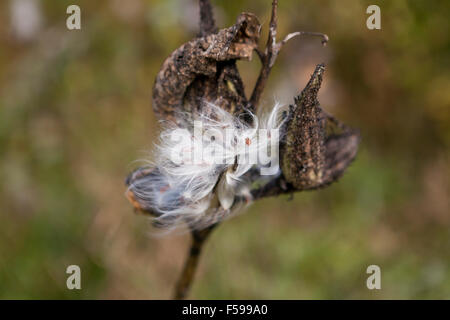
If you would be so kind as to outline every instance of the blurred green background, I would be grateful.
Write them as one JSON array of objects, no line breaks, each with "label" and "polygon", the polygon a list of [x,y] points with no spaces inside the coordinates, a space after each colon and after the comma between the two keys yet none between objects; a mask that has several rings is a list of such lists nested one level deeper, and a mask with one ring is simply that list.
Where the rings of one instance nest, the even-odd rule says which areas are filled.
[{"label": "blurred green background", "polygon": [[[317,39],[302,38],[293,40],[283,48],[266,89],[263,104],[269,108],[276,100],[289,104],[304,86],[317,63],[326,62],[327,68],[320,99],[324,108],[345,122],[362,130],[363,141],[357,159],[339,182],[321,191],[296,194],[292,202],[283,197],[258,201],[246,213],[224,223],[215,231],[207,244],[190,298],[289,299],[317,298],[370,299],[395,298],[450,298],[450,148],[450,1],[440,1],[345,1],[281,0],[279,8],[279,37],[296,30],[325,32],[330,36],[329,46],[323,48]],[[158,132],[158,125],[151,110],[151,85],[165,57],[196,34],[198,14],[196,0],[133,0],[121,1],[9,0],[0,3],[0,298],[125,299],[169,299],[190,241],[187,234],[154,237],[148,218],[134,214],[124,195],[124,178],[135,165],[132,161],[147,157]],[[220,27],[230,26],[239,12],[255,12],[263,23],[264,41],[269,19],[270,0],[213,0],[217,22]],[[74,2],[82,8],[82,30],[69,32],[66,27],[66,7]],[[66,289],[66,267],[73,263],[82,268],[82,291]],[[375,3],[381,7],[382,30],[366,29],[366,7]],[[381,266],[382,290],[367,290],[366,267],[373,264]],[[259,60],[238,63],[249,92],[257,76]]]}]

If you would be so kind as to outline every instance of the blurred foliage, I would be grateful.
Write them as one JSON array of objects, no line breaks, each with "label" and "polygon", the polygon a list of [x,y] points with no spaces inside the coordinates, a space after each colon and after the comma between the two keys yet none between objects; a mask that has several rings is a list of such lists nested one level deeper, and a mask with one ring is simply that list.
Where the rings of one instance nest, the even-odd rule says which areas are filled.
[{"label": "blurred foliage", "polygon": [[[450,204],[450,37],[450,1],[376,1],[381,8],[382,29],[371,31],[365,27],[367,1],[346,1],[280,0],[279,36],[298,29],[328,33],[332,41],[323,49],[317,39],[294,39],[284,48],[274,69],[264,99],[267,108],[277,99],[287,104],[303,88],[316,63],[325,62],[327,66],[324,86],[320,96],[323,107],[344,121],[362,130],[363,142],[357,159],[340,182],[320,191],[296,194],[292,202],[286,197],[264,200],[255,204],[244,214],[221,225],[207,244],[191,298],[272,298],[277,299],[316,298],[450,298]],[[197,32],[197,1],[178,0],[76,1],[82,11],[82,30],[69,32],[65,27],[66,9],[71,1],[42,0],[11,0],[0,2],[0,179],[0,298],[169,298],[188,246],[189,237],[185,234],[154,238],[147,218],[134,215],[124,195],[124,177],[134,167],[133,160],[147,157],[159,129],[150,106],[150,93],[154,78],[165,57]],[[214,1],[219,26],[229,26],[241,10],[255,12],[267,29],[271,1]],[[66,290],[66,266],[78,264],[82,270],[82,291]],[[382,289],[371,291],[366,288],[366,267],[372,264],[380,265],[382,272]],[[260,62],[255,59],[251,62],[238,62],[249,91],[256,78]]]}]

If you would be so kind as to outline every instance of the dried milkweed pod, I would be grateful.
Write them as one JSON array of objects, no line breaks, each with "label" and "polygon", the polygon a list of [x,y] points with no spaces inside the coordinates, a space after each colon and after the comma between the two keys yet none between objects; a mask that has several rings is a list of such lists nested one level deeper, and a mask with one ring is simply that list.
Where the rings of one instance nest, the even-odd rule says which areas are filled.
[{"label": "dried milkweed pod", "polygon": [[[289,118],[284,129],[286,133],[283,148],[281,164],[283,174],[287,182],[292,184],[296,190],[316,189],[327,185],[337,180],[343,173],[356,156],[360,139],[358,131],[350,128],[328,114],[321,108],[317,97],[322,81],[323,74],[325,69],[324,65],[318,65],[305,88],[295,99],[295,104],[290,107]],[[335,129],[327,134],[328,129]]]},{"label": "dried milkweed pod", "polygon": [[251,60],[253,51],[257,46],[261,27],[257,17],[250,13],[241,13],[233,26],[189,41],[177,49],[167,58],[157,76],[153,89],[153,110],[158,118],[178,122],[183,121],[182,117],[177,116],[180,111],[193,112],[203,112],[203,108],[208,108],[208,104],[202,102],[207,101],[232,113],[240,113],[249,105],[245,96],[243,84],[235,65],[235,59]]}]

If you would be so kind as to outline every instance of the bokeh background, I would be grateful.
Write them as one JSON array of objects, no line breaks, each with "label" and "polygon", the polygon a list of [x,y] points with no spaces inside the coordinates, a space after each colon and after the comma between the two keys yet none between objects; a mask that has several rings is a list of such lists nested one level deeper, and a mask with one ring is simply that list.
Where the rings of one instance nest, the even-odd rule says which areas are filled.
[{"label": "bokeh background", "polygon": [[[358,157],[341,181],[321,191],[298,193],[291,201],[288,196],[258,201],[245,213],[221,225],[207,243],[190,298],[316,299],[450,298],[450,152],[450,2],[444,0],[346,1],[281,0],[279,8],[279,36],[298,30],[320,31],[330,35],[329,45],[324,48],[317,39],[295,39],[285,46],[273,70],[263,100],[268,108],[277,100],[289,104],[304,86],[317,63],[326,62],[327,69],[320,99],[324,108],[352,126],[361,128],[363,139]],[[196,0],[130,0],[124,1],[4,0],[0,5],[0,298],[125,299],[165,299],[170,297],[190,240],[187,234],[155,236],[147,217],[135,215],[124,195],[124,178],[135,165],[134,160],[147,157],[158,132],[158,125],[151,110],[151,88],[156,74],[165,57],[196,34],[198,21]],[[230,26],[240,11],[254,12],[259,16],[264,28],[263,45],[269,20],[270,0],[213,0],[219,27]],[[82,30],[69,32],[66,27],[66,7],[74,2],[82,8]],[[82,291],[66,289],[66,267],[73,263],[82,268]],[[381,267],[383,289],[370,291],[366,286],[366,267],[373,264]],[[257,76],[260,61],[238,62],[249,93]],[[371,3],[381,6],[382,30],[366,29],[366,9]]]}]

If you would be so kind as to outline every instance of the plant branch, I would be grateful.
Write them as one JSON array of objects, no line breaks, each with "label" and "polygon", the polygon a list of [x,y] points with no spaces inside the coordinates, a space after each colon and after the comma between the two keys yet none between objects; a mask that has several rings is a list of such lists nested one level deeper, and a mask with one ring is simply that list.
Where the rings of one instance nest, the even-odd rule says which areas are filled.
[{"label": "plant branch", "polygon": [[322,38],[322,44],[325,45],[329,39],[327,35],[325,34],[314,32],[296,32],[288,34],[283,40],[277,43],[276,41],[277,29],[277,22],[278,18],[277,16],[278,0],[273,0],[272,5],[271,17],[269,27],[269,32],[266,47],[264,52],[258,49],[256,51],[261,61],[262,65],[261,69],[250,99],[250,104],[256,112],[258,104],[267,82],[268,77],[272,68],[281,49],[289,40],[297,36],[309,35],[312,36],[317,36]]},{"label": "plant branch", "polygon": [[200,16],[200,28],[199,37],[203,37],[209,34],[214,33],[218,30],[217,29],[215,25],[215,21],[214,19],[212,6],[209,0],[199,0]]},{"label": "plant branch", "polygon": [[196,270],[198,265],[200,255],[204,244],[212,231],[216,225],[214,225],[202,230],[191,230],[192,241],[190,249],[181,274],[177,282],[175,289],[174,295],[174,299],[185,299],[188,294],[195,275]]}]

